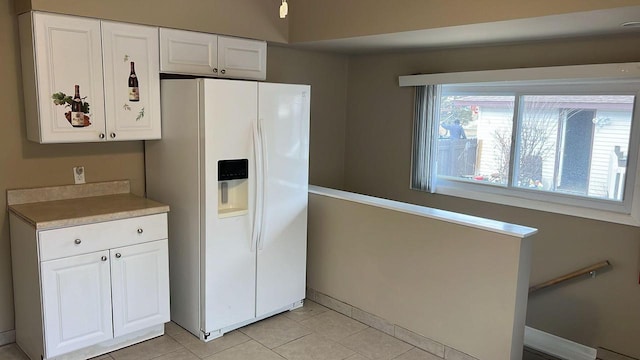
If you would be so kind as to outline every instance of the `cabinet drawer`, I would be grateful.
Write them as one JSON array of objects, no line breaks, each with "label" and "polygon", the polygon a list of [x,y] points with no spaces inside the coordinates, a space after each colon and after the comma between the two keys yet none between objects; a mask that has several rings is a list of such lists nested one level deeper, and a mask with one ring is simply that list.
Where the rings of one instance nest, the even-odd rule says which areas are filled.
[{"label": "cabinet drawer", "polygon": [[39,244],[40,260],[43,261],[124,246],[167,238],[167,213],[97,223],[43,231],[39,232]]}]

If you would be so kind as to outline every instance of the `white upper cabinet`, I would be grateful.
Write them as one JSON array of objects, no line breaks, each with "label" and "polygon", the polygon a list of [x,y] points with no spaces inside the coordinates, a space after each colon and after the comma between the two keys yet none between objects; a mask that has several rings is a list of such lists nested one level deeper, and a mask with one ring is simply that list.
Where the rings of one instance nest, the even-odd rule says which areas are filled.
[{"label": "white upper cabinet", "polygon": [[160,72],[233,78],[262,80],[266,79],[266,42],[189,31],[160,28]]},{"label": "white upper cabinet", "polygon": [[[80,17],[34,12],[29,12],[19,16],[28,140],[44,143],[95,142],[113,140],[139,140],[160,138],[159,80],[157,28],[135,25],[108,22]],[[136,85],[139,90],[138,101],[129,99],[130,85],[131,62],[135,62]]]},{"label": "white upper cabinet", "polygon": [[160,53],[161,71],[169,73],[198,74],[210,76],[218,76],[218,35],[188,31],[160,28]]},{"label": "white upper cabinet", "polygon": [[102,21],[102,39],[105,94],[106,132],[109,139],[118,140],[157,139],[161,138],[161,129],[157,121],[160,117],[160,106],[158,28]]},{"label": "white upper cabinet", "polygon": [[[28,139],[42,143],[98,141],[100,135],[105,133],[104,101],[100,25],[100,20],[37,13],[27,13],[20,16],[20,35],[22,39],[22,58]],[[76,86],[85,108],[82,117],[83,122],[72,125],[72,108],[65,99],[71,100],[75,95]]]},{"label": "white upper cabinet", "polygon": [[218,64],[220,76],[224,77],[248,79],[257,79],[262,80],[266,79],[266,43],[263,41],[259,41],[223,36],[218,36]]}]

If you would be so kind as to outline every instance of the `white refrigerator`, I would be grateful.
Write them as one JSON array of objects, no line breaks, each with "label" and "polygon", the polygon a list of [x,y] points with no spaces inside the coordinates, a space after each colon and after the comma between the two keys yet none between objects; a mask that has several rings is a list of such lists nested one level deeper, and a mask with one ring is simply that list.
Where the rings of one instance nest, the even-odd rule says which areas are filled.
[{"label": "white refrigerator", "polygon": [[161,81],[161,96],[163,127],[162,140],[145,142],[146,191],[148,197],[170,204],[169,231],[171,298],[171,319],[206,342],[229,331],[272,315],[301,306],[305,295],[308,184],[308,160],[310,86],[215,79],[176,79]]}]

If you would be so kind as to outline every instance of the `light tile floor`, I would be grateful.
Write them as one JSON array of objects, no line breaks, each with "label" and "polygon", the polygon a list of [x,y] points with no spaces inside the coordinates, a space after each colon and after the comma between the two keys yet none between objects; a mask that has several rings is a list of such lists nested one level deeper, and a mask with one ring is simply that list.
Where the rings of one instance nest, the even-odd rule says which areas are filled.
[{"label": "light tile floor", "polygon": [[[165,335],[95,358],[94,360],[194,360],[202,359],[211,360],[389,360],[443,360],[438,357],[414,347],[404,342],[309,300],[305,300],[305,305],[301,308],[272,317],[231,332],[218,339],[204,343],[174,323],[168,323],[165,328]],[[14,343],[0,348],[0,360],[29,360]]]}]

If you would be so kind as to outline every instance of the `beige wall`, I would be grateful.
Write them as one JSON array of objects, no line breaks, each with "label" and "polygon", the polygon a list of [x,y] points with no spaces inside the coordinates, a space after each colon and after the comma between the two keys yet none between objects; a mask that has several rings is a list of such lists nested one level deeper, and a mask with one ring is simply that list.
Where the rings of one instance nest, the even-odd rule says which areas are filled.
[{"label": "beige wall", "polygon": [[[85,165],[87,182],[121,179],[130,179],[133,193],[144,195],[144,179],[143,143],[138,141],[97,144],[70,144],[40,145],[26,140],[20,59],[16,13],[31,6],[29,1],[0,0],[0,94],[3,101],[3,110],[0,118],[0,208],[6,209],[6,189],[69,184],[73,183],[72,166]],[[270,46],[268,52],[268,81],[304,83],[312,85],[311,164],[310,178],[312,183],[339,188],[343,187],[343,172],[346,105],[347,56],[299,51]],[[140,1],[33,1],[35,9],[53,11],[142,23],[171,26],[279,41],[286,39],[286,30],[274,12],[280,2],[267,0],[191,1],[187,8],[182,1]],[[14,329],[11,272],[9,227],[7,212],[3,209],[0,213],[0,333]],[[213,9],[213,3],[230,11],[235,16],[220,15],[209,18],[206,14]],[[246,21],[238,21],[238,14],[247,15]]]},{"label": "beige wall", "polygon": [[640,5],[639,0],[564,0],[560,1],[552,0],[529,1],[495,0],[472,1],[466,0],[404,0],[382,1],[360,0],[291,0],[290,10],[291,14],[290,36],[291,42],[315,41],[416,30],[516,19],[629,6]]},{"label": "beige wall", "polygon": [[130,179],[133,193],[144,194],[143,148],[141,142],[127,142],[103,144],[69,144],[41,145],[27,141],[24,120],[24,110],[21,79],[20,56],[17,28],[17,18],[11,0],[1,0],[0,5],[0,47],[2,51],[0,58],[0,78],[2,82],[0,89],[0,96],[3,100],[3,110],[0,116],[0,188],[0,205],[2,209],[0,220],[0,333],[13,329],[13,313],[9,230],[8,217],[6,211],[6,189],[67,184],[73,183],[72,166],[85,165],[87,182],[121,179]]},{"label": "beige wall", "polygon": [[640,61],[640,35],[623,36],[533,43],[524,45],[467,48],[405,54],[351,57],[349,65],[349,76],[347,138],[345,161],[345,182],[347,190],[506,221],[538,228],[540,232],[534,240],[531,283],[535,284],[605,259],[613,264],[612,270],[593,279],[576,282],[532,295],[529,304],[527,325],[589,345],[606,347],[640,358],[640,286],[638,280],[640,245],[640,232],[638,228],[438,195],[409,190],[412,124],[413,89],[398,87],[398,76],[410,74],[595,63]]},{"label": "beige wall", "polygon": [[318,194],[310,194],[309,206],[308,255],[308,283],[309,287],[444,345],[484,360],[521,359],[522,353],[526,297],[531,260],[531,241],[535,241],[536,236],[524,239],[489,231]]},{"label": "beige wall", "polygon": [[309,177],[311,184],[340,189],[344,187],[344,166],[346,110],[347,98],[346,94],[347,84],[348,56],[315,52],[299,51],[271,45],[268,50],[268,68],[267,81],[287,83],[296,83],[311,84],[310,163]]}]

